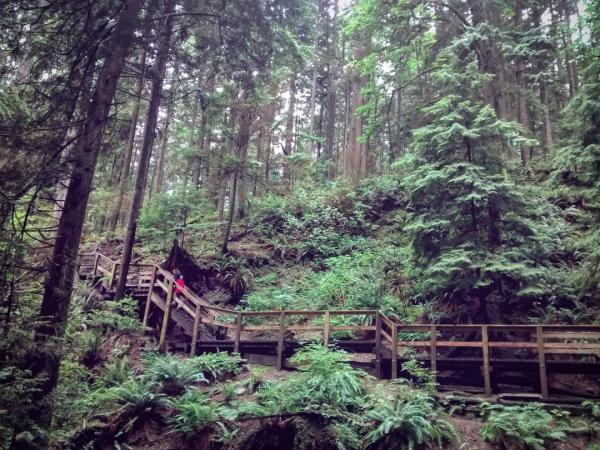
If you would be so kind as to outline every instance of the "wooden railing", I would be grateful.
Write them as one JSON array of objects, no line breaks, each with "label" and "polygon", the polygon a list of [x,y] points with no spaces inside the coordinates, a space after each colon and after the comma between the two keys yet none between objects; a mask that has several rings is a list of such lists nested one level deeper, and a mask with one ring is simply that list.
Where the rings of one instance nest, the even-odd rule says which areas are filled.
[{"label": "wooden railing", "polygon": [[[240,352],[243,335],[248,341],[267,334],[276,344],[276,367],[281,370],[283,363],[287,332],[310,334],[312,339],[319,339],[326,344],[330,343],[333,333],[343,331],[354,334],[368,333],[374,336],[372,349],[375,357],[375,369],[377,377],[382,377],[382,361],[390,359],[391,377],[397,378],[400,362],[408,348],[415,350],[421,358],[428,361],[435,382],[441,349],[451,349],[479,354],[475,357],[482,362],[481,366],[484,392],[488,395],[492,394],[491,375],[492,353],[505,351],[534,353],[539,370],[540,393],[544,399],[548,396],[548,386],[546,364],[548,354],[571,355],[600,355],[600,326],[544,325],[497,325],[475,324],[458,325],[424,324],[401,324],[377,310],[292,310],[242,311],[217,307],[208,303],[187,287],[175,296],[175,280],[173,274],[157,265],[147,264],[132,264],[131,282],[127,288],[146,295],[143,322],[147,326],[151,305],[155,305],[164,311],[160,330],[159,349],[165,350],[168,324],[173,306],[186,313],[193,322],[192,340],[190,354],[196,354],[199,327],[202,323],[225,329],[231,337],[234,352]],[[80,271],[104,277],[108,291],[114,286],[120,264],[98,253],[80,255]],[[339,319],[360,316],[360,323],[339,323]]]},{"label": "wooden railing", "polygon": [[[107,291],[111,291],[116,285],[120,267],[120,263],[109,258],[97,252],[91,253],[84,253],[79,256],[79,261],[78,266],[81,273],[94,277],[99,276],[103,278],[102,285]],[[131,291],[141,292],[149,289],[151,285],[150,280],[154,264],[131,263],[130,266],[126,287]]]}]

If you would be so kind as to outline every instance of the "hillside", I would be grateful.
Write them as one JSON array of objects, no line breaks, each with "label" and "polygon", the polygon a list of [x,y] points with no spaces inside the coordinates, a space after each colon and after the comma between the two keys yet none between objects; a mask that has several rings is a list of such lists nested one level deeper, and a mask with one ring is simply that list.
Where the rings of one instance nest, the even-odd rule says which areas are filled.
[{"label": "hillside", "polygon": [[342,450],[431,449],[599,449],[600,441],[600,1],[561,0],[203,0],[5,0],[0,11],[0,450],[75,449],[338,449]]}]

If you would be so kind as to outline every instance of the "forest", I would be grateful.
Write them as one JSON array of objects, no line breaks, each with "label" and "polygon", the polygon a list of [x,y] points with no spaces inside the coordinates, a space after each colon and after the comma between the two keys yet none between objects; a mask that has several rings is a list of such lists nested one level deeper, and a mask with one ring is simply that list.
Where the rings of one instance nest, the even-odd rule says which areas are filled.
[{"label": "forest", "polygon": [[131,449],[348,450],[425,449],[600,450],[600,0],[2,0],[0,8],[0,449]]}]

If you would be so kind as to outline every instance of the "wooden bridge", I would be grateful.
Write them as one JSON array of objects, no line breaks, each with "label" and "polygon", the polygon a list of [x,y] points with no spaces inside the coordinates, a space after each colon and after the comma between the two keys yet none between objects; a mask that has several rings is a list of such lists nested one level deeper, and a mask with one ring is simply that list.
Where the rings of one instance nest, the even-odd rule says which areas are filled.
[{"label": "wooden bridge", "polygon": [[[496,325],[478,324],[450,325],[401,324],[377,310],[320,310],[242,311],[217,307],[210,304],[186,287],[180,294],[174,295],[175,280],[172,273],[154,264],[132,264],[126,285],[130,295],[145,300],[142,321],[148,326],[151,314],[159,315],[159,348],[164,351],[169,350],[168,332],[177,324],[189,339],[185,349],[191,354],[209,351],[233,351],[283,369],[287,358],[304,343],[319,340],[326,344],[333,344],[356,355],[355,362],[373,370],[378,378],[396,378],[403,372],[402,363],[415,358],[430,369],[440,389],[456,389],[457,379],[461,389],[490,396],[494,393],[523,392],[534,394],[541,400],[550,400],[550,395],[571,394],[568,387],[552,387],[548,378],[557,374],[580,374],[600,378],[600,326],[564,325]],[[81,277],[101,277],[102,290],[111,293],[118,277],[119,263],[99,253],[87,253],[80,256],[79,269]],[[598,390],[591,389],[585,396],[599,398]],[[466,379],[470,386],[463,386]]]}]

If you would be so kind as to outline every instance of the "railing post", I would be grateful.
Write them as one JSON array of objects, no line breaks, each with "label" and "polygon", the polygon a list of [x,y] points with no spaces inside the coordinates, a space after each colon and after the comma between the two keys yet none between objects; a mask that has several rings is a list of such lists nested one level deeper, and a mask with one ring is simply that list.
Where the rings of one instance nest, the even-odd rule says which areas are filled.
[{"label": "railing post", "polygon": [[154,286],[156,279],[157,270],[157,266],[154,266],[153,269],[151,280],[148,293],[146,302],[145,307],[143,319],[143,326],[147,326],[149,316],[150,308],[152,302],[152,298]]},{"label": "railing post", "polygon": [[492,392],[491,391],[490,371],[489,348],[489,343],[488,326],[484,324],[481,328],[482,341],[483,363],[483,369],[484,387],[485,395],[490,396]]},{"label": "railing post", "polygon": [[328,345],[329,343],[330,329],[330,311],[325,311],[324,316],[324,322],[323,341],[324,345]]},{"label": "railing post", "polygon": [[398,367],[398,325],[395,323],[393,323],[391,333],[392,331],[392,344],[391,353],[392,351],[391,358],[391,379],[397,379]]},{"label": "railing post", "polygon": [[168,289],[167,296],[163,318],[163,321],[160,334],[159,345],[159,350],[163,352],[165,351],[165,345],[168,322],[170,317],[170,312],[173,295],[173,279],[168,280]]},{"label": "railing post", "polygon": [[543,337],[543,326],[536,326],[537,346],[539,366],[540,387],[542,399],[548,399],[548,391],[547,374],[545,360],[544,335]]},{"label": "railing post", "polygon": [[190,354],[191,356],[195,356],[196,352],[197,340],[198,332],[201,316],[201,306],[198,304],[196,304],[194,319],[193,329],[193,333],[191,345]]},{"label": "railing post", "polygon": [[285,342],[285,311],[281,311],[280,316],[280,322],[279,337],[277,349],[277,357],[276,366],[277,370],[282,370],[283,366],[283,358]]},{"label": "railing post", "polygon": [[240,351],[240,343],[241,339],[242,323],[243,317],[241,312],[238,312],[236,316],[236,324],[234,340],[234,353],[239,353]]},{"label": "railing post", "polygon": [[97,269],[99,261],[100,256],[99,253],[96,253],[95,256],[93,270],[92,274],[92,278],[95,278],[97,274]]},{"label": "railing post", "polygon": [[437,329],[435,324],[432,324],[430,330],[430,368],[433,384],[437,383]]},{"label": "railing post", "polygon": [[112,266],[111,271],[109,283],[109,291],[112,290],[113,286],[115,285],[115,281],[117,269],[119,264],[113,261],[110,262],[112,262]]},{"label": "railing post", "polygon": [[375,359],[376,357],[375,364],[375,368],[376,376],[379,380],[382,378],[381,363],[381,332],[382,320],[381,313],[377,310],[375,317]]}]

